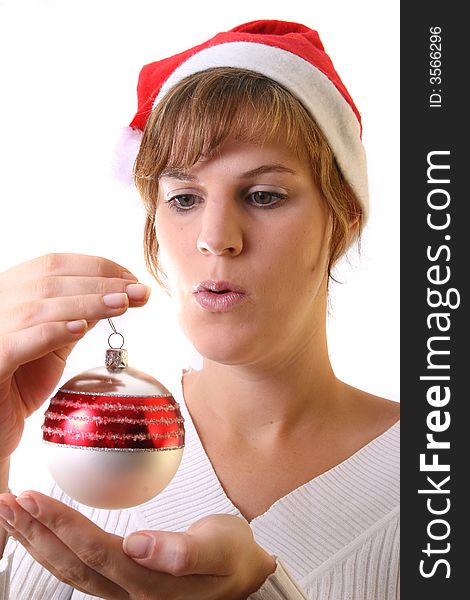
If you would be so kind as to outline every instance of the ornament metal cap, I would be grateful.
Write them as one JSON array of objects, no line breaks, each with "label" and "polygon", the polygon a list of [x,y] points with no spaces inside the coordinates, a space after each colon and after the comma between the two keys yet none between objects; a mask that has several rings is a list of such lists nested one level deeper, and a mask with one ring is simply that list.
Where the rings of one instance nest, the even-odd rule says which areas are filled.
[{"label": "ornament metal cap", "polygon": [[106,350],[105,361],[105,365],[109,371],[115,371],[120,369],[124,369],[128,367],[128,353],[126,349],[122,348],[117,349],[115,348],[109,348]]}]

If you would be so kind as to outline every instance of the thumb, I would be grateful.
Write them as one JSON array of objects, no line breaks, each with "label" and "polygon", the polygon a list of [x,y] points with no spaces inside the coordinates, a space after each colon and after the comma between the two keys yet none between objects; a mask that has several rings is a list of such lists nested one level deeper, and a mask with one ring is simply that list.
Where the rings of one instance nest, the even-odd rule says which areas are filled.
[{"label": "thumb", "polygon": [[123,544],[123,551],[138,563],[152,570],[177,576],[181,576],[190,574],[201,573],[197,568],[199,564],[199,552],[198,543],[188,533],[180,533],[157,531],[144,531],[132,534],[125,538]]},{"label": "thumb", "polygon": [[216,515],[204,518],[192,525],[188,531],[183,533],[160,531],[143,531],[131,534],[123,540],[123,551],[138,563],[150,569],[178,576],[194,574],[216,575],[220,576],[229,575],[234,571],[235,565],[237,541],[239,537],[235,530],[244,524],[242,520],[228,515]]}]

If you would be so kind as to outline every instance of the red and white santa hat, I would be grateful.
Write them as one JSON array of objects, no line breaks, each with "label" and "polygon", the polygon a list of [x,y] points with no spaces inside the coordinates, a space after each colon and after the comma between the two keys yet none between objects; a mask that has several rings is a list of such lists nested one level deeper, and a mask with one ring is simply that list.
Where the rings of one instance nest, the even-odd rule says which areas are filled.
[{"label": "red and white santa hat", "polygon": [[361,140],[362,132],[361,117],[352,99],[325,51],[317,32],[301,24],[274,20],[257,20],[238,26],[230,31],[219,33],[208,41],[176,55],[145,65],[140,72],[137,90],[138,98],[138,109],[130,125],[129,146],[134,146],[130,153],[137,153],[141,134],[151,112],[172,86],[191,74],[215,67],[236,67],[258,72],[276,81],[298,98],[315,119],[333,151],[344,176],[359,199],[366,219],[368,211],[368,184],[365,151]]}]

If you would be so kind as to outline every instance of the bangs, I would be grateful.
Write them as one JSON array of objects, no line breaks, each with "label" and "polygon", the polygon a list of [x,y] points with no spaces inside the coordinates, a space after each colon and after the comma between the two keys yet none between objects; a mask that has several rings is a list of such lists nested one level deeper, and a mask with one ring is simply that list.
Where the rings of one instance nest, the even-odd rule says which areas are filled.
[{"label": "bangs", "polygon": [[259,144],[277,139],[302,158],[307,158],[311,164],[315,165],[318,152],[320,133],[305,109],[291,94],[276,82],[260,74],[250,71],[232,68],[216,68],[192,75],[174,86],[152,112],[146,127],[135,166],[136,185],[140,190],[144,180],[157,180],[165,169],[189,169],[201,159],[210,158],[218,147],[229,137],[240,141]]}]

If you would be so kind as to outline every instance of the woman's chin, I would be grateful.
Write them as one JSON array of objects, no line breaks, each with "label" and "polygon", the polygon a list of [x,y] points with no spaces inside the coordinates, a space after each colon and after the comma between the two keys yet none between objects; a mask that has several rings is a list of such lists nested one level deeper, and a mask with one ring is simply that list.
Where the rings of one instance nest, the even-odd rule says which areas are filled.
[{"label": "woman's chin", "polygon": [[192,328],[185,331],[186,335],[200,355],[205,359],[223,364],[240,364],[251,362],[255,359],[257,346],[256,341],[256,336],[247,332],[241,332],[239,328],[228,328],[210,327],[203,330],[197,328],[197,331]]},{"label": "woman's chin", "polygon": [[203,358],[215,362],[222,364],[229,365],[243,364],[247,362],[251,362],[251,357],[252,353],[251,349],[247,348],[234,347],[234,345],[223,344],[214,342],[214,343],[193,343],[196,349]]}]

